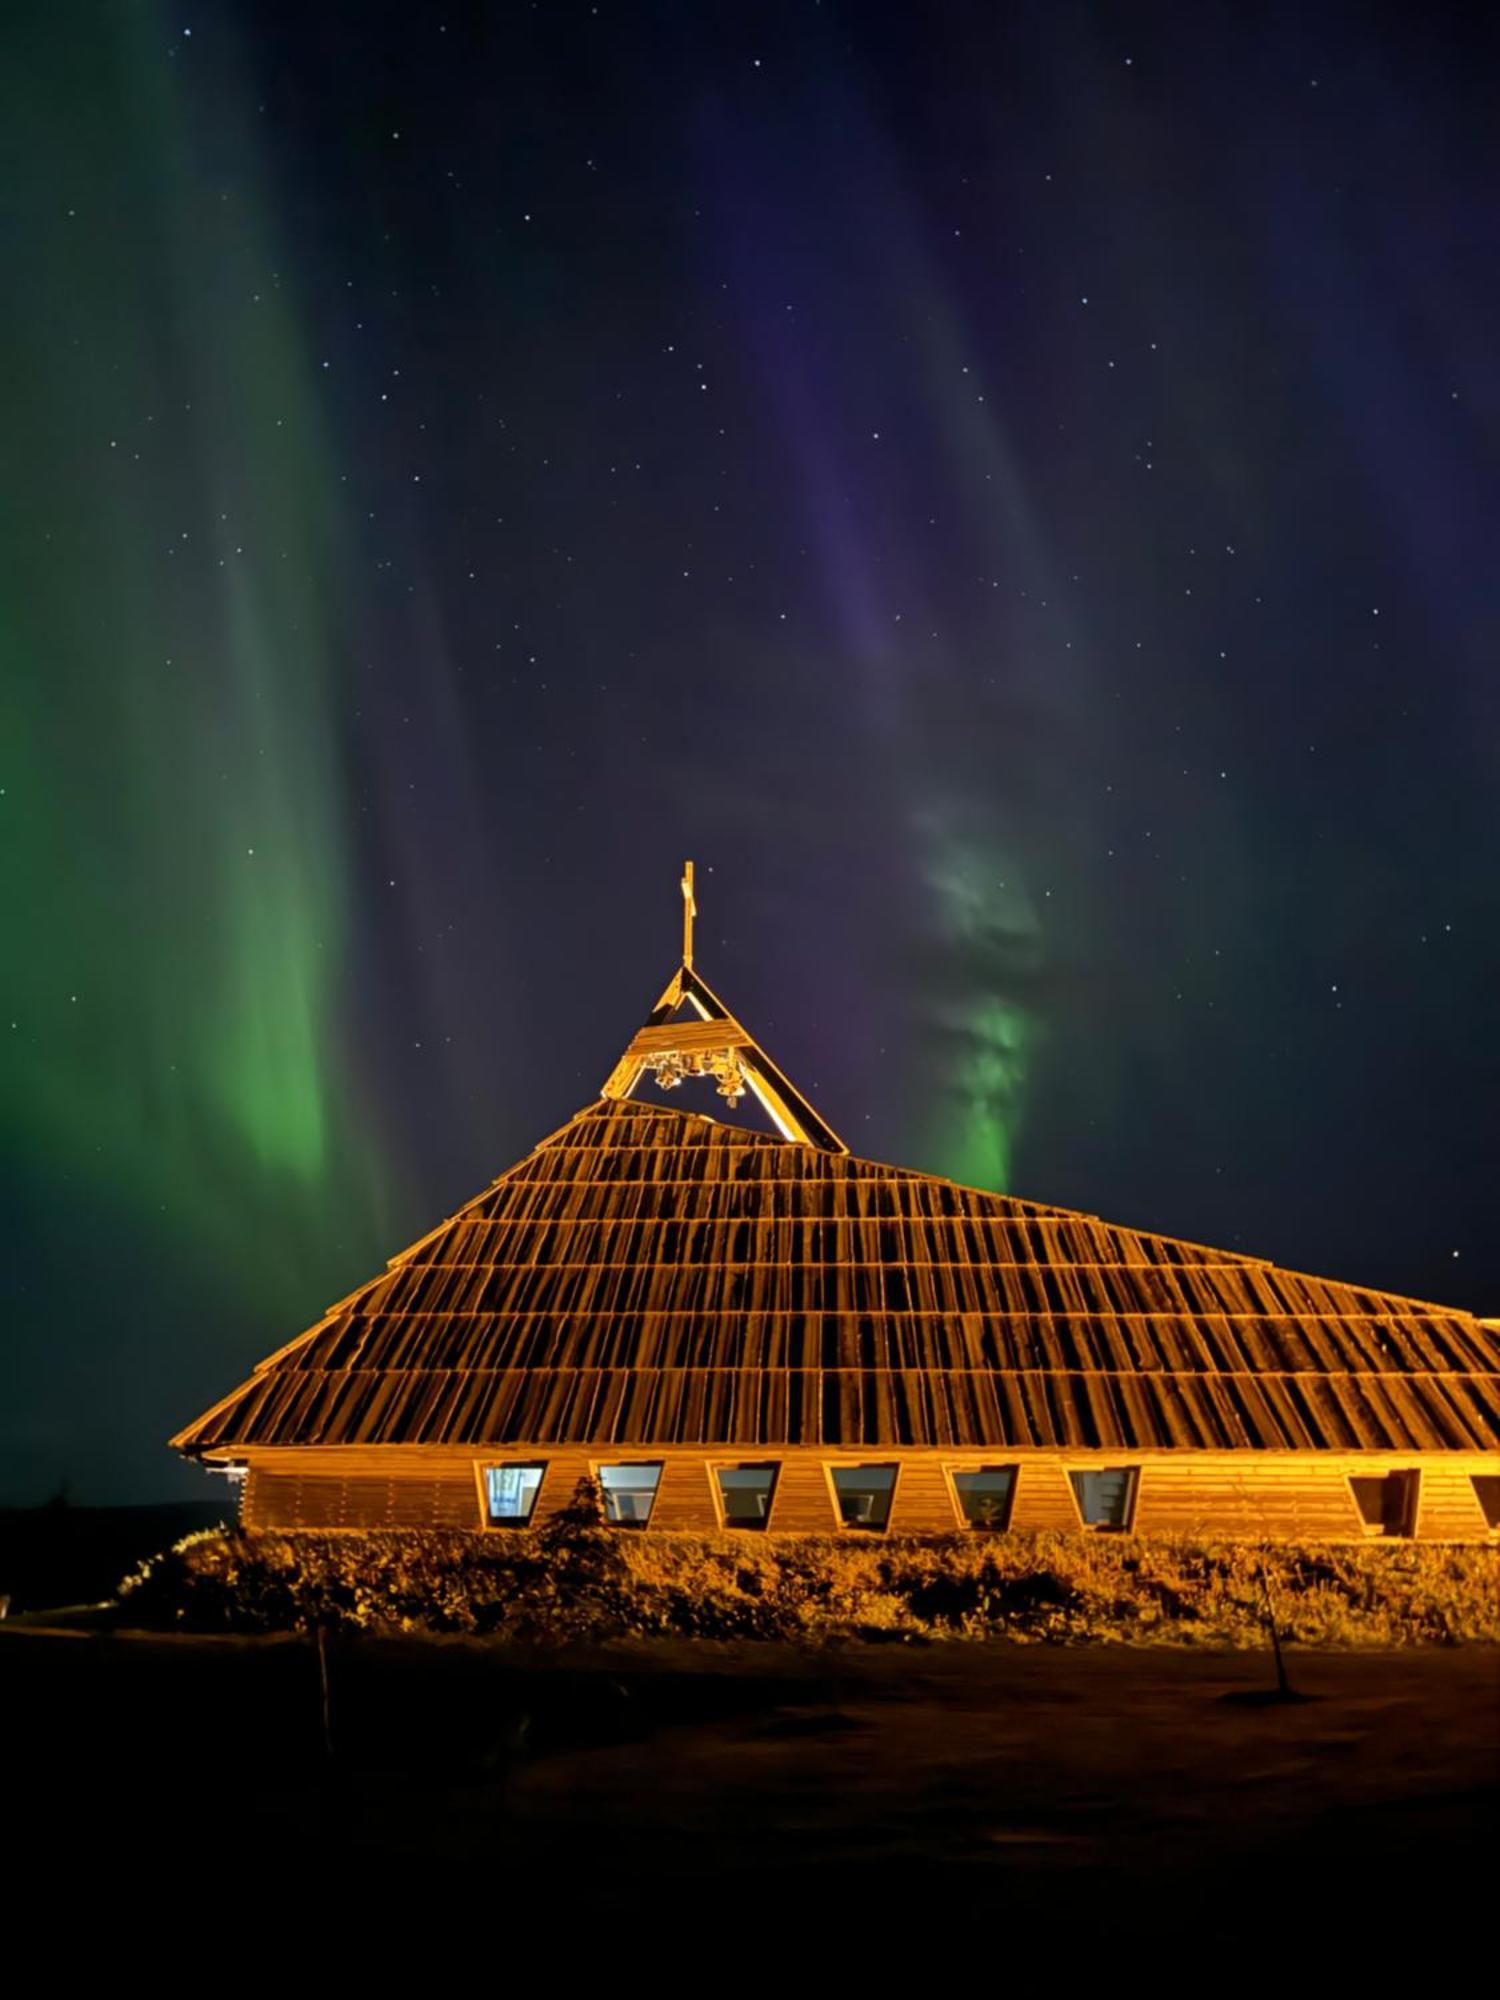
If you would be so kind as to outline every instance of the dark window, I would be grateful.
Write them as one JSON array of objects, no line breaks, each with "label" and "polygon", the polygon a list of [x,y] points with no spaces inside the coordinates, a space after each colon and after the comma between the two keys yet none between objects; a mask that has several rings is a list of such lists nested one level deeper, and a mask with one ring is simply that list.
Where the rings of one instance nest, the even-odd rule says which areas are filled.
[{"label": "dark window", "polygon": [[1416,1510],[1417,1474],[1410,1471],[1396,1471],[1384,1475],[1352,1477],[1350,1484],[1361,1518],[1366,1528],[1378,1534],[1400,1536],[1412,1534]]},{"label": "dark window", "polygon": [[504,1464],[485,1467],[484,1476],[487,1519],[491,1525],[524,1526],[530,1521],[545,1468],[540,1464]]},{"label": "dark window", "polygon": [[645,1527],[650,1519],[661,1474],[660,1463],[600,1465],[598,1473],[607,1519],[611,1524],[632,1527]]},{"label": "dark window", "polygon": [[847,1526],[872,1530],[884,1529],[888,1521],[894,1488],[896,1469],[893,1464],[832,1467],[832,1477],[842,1523]]},{"label": "dark window", "polygon": [[1110,1467],[1087,1471],[1074,1471],[1070,1475],[1080,1513],[1085,1525],[1106,1530],[1123,1530],[1128,1527],[1132,1509],[1136,1476],[1135,1468]]},{"label": "dark window", "polygon": [[1500,1475],[1472,1475],[1472,1481],[1476,1496],[1488,1526],[1492,1529],[1500,1528]]},{"label": "dark window", "polygon": [[775,1464],[719,1466],[716,1471],[725,1525],[732,1528],[764,1529],[767,1525],[778,1469]]},{"label": "dark window", "polygon": [[953,1482],[963,1516],[968,1525],[980,1528],[1002,1529],[1007,1525],[1014,1495],[1017,1468],[1013,1466],[987,1466],[982,1468],[953,1472]]}]

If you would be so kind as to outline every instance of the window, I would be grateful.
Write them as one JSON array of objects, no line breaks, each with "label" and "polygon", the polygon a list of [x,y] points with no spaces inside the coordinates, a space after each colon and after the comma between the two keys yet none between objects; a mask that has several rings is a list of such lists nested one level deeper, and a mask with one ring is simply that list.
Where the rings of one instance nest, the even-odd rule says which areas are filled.
[{"label": "window", "polygon": [[1008,1523],[1014,1494],[1017,1468],[1013,1466],[987,1466],[975,1469],[955,1470],[952,1475],[953,1484],[963,1518],[967,1525],[978,1528],[1003,1529]]},{"label": "window", "polygon": [[1500,1529],[1500,1475],[1472,1475],[1472,1481],[1476,1496],[1489,1529]]},{"label": "window", "polygon": [[1381,1475],[1352,1477],[1349,1483],[1366,1532],[1378,1535],[1399,1536],[1410,1535],[1413,1531],[1416,1513],[1417,1475],[1414,1471],[1398,1471]]},{"label": "window", "polygon": [[766,1529],[778,1470],[776,1464],[748,1464],[715,1467],[725,1527],[731,1528]]},{"label": "window", "polygon": [[651,1514],[661,1474],[660,1463],[639,1463],[635,1464],[601,1465],[598,1470],[607,1519],[611,1524],[632,1527],[646,1527]]},{"label": "window", "polygon": [[487,1519],[490,1525],[525,1526],[530,1520],[545,1468],[540,1464],[501,1464],[484,1468],[484,1485]]},{"label": "window", "polygon": [[1080,1514],[1085,1525],[1103,1530],[1123,1531],[1128,1528],[1132,1514],[1137,1473],[1135,1468],[1108,1467],[1095,1470],[1070,1472],[1070,1477]]},{"label": "window", "polygon": [[884,1529],[888,1522],[896,1475],[896,1466],[888,1464],[832,1467],[831,1473],[841,1521],[846,1526],[875,1531]]}]

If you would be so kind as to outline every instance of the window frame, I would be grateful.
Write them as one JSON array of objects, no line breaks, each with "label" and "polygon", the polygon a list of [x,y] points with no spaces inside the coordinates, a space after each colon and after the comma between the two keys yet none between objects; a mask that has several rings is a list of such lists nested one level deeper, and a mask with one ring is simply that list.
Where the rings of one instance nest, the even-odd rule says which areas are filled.
[{"label": "window frame", "polygon": [[[706,1461],[706,1470],[712,1502],[719,1531],[726,1533],[770,1533],[785,1462],[779,1459],[717,1458]],[[757,1524],[734,1523],[728,1520],[719,1475],[723,1470],[747,1470],[767,1468],[771,1473],[771,1483],[764,1520]]]},{"label": "window frame", "polygon": [[[891,1532],[903,1471],[902,1462],[896,1459],[849,1455],[822,1461],[825,1483],[833,1513],[835,1533],[863,1535],[879,1535]],[[877,1526],[847,1521],[843,1515],[838,1489],[834,1477],[836,1471],[857,1471],[866,1469],[889,1469],[893,1474],[885,1520]]]},{"label": "window frame", "polygon": [[[666,1468],[666,1461],[662,1458],[636,1458],[590,1461],[590,1472],[599,1488],[607,1527],[632,1532],[641,1532],[650,1528],[660,1496],[662,1483]],[[651,1503],[645,1519],[640,1521],[610,1520],[608,1491],[602,1475],[605,1469],[620,1470],[635,1467],[656,1469],[657,1478],[651,1494]]]},{"label": "window frame", "polygon": [[[1384,1468],[1345,1472],[1345,1482],[1362,1536],[1366,1540],[1407,1540],[1416,1538],[1421,1501],[1421,1467],[1389,1466]],[[1355,1481],[1386,1480],[1398,1478],[1405,1482],[1407,1498],[1400,1526],[1394,1529],[1387,1528],[1382,1521],[1371,1524],[1366,1518],[1355,1491]]]},{"label": "window frame", "polygon": [[[550,1468],[550,1461],[533,1458],[490,1458],[474,1460],[474,1467],[481,1528],[485,1531],[496,1530],[511,1532],[528,1529],[534,1526]],[[529,1513],[523,1521],[496,1520],[490,1516],[487,1474],[492,1469],[503,1469],[507,1467],[538,1470],[540,1476]]]},{"label": "window frame", "polygon": [[[1133,1533],[1139,1508],[1142,1467],[1138,1464],[1112,1459],[1106,1461],[1082,1463],[1065,1460],[1064,1471],[1069,1494],[1080,1529],[1088,1533],[1127,1535]],[[1122,1471],[1128,1479],[1124,1518],[1118,1523],[1088,1521],[1084,1516],[1082,1500],[1074,1475],[1094,1475]]]},{"label": "window frame", "polygon": [[[965,1533],[1008,1533],[1017,1507],[1022,1470],[1019,1460],[976,1463],[943,1463],[943,1473],[958,1530]],[[956,1482],[959,1475],[988,1471],[1010,1471],[1012,1477],[1003,1521],[997,1524],[977,1523],[967,1517]]]}]

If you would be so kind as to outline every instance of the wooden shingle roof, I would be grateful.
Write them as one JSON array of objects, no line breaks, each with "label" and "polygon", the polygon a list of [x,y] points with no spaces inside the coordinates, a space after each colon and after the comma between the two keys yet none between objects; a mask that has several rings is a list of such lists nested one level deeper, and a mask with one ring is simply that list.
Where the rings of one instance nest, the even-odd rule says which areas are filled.
[{"label": "wooden shingle roof", "polygon": [[1299,1274],[1230,1254],[617,1096],[587,1109],[172,1440],[190,1454],[301,1445],[864,1447],[901,1446],[1431,1451],[1488,1449],[1500,1444],[1500,1337],[1466,1313]]}]

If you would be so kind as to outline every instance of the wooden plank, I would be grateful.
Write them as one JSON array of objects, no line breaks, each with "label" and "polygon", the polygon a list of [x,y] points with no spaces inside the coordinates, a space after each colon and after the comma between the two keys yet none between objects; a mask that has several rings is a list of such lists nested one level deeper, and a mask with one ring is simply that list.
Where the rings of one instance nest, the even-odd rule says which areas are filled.
[{"label": "wooden plank", "polygon": [[1156,1460],[1142,1467],[1134,1523],[1136,1533],[1218,1536],[1233,1539],[1282,1539],[1335,1540],[1362,1539],[1363,1532],[1341,1461],[1245,1462],[1227,1456],[1178,1464]]},{"label": "wooden plank", "polygon": [[651,1529],[710,1535],[718,1531],[719,1521],[711,1484],[711,1471],[705,1459],[674,1457],[664,1459],[662,1473],[650,1520]]},{"label": "wooden plank", "polygon": [[1010,1524],[1013,1529],[1049,1530],[1072,1533],[1081,1531],[1080,1518],[1063,1465],[1055,1459],[1030,1459],[1021,1456]]},{"label": "wooden plank", "polygon": [[697,1054],[732,1048],[753,1047],[753,1039],[741,1025],[729,1020],[694,1021],[682,1020],[658,1026],[645,1026],[636,1033],[627,1050],[627,1056],[644,1058],[653,1055],[679,1052]]},{"label": "wooden plank", "polygon": [[839,1525],[821,1454],[791,1455],[779,1454],[781,1469],[772,1505],[770,1530],[777,1533],[809,1533],[824,1534],[834,1532]]},{"label": "wooden plank", "polygon": [[[1418,1497],[1417,1536],[1425,1540],[1473,1541],[1497,1536],[1497,1531],[1490,1530],[1473,1482],[1477,1471],[1473,1465],[1455,1465],[1426,1458],[1422,1463]],[[1500,1457],[1482,1467],[1479,1475],[1500,1476]]]},{"label": "wooden plank", "polygon": [[889,1528],[896,1533],[953,1533],[961,1524],[943,1461],[939,1455],[902,1455]]}]

